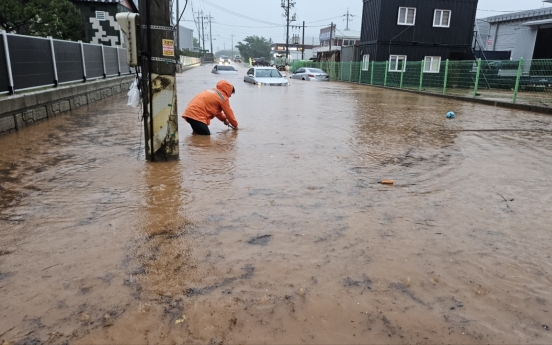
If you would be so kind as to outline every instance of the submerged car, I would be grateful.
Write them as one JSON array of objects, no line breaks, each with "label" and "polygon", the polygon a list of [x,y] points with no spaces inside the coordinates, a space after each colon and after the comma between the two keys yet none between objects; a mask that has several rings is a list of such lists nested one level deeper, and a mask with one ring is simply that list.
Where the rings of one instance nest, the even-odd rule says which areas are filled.
[{"label": "submerged car", "polygon": [[283,86],[288,86],[289,82],[280,73],[276,68],[272,67],[254,67],[249,69],[244,77],[244,82],[248,82],[254,84],[266,85]]},{"label": "submerged car", "polygon": [[216,74],[237,74],[238,72],[233,66],[223,65],[218,64],[214,66],[211,72],[211,73]]},{"label": "submerged car", "polygon": [[234,62],[239,63],[243,62],[242,61],[242,59],[240,55],[235,55],[234,60]]},{"label": "submerged car", "polygon": [[297,79],[311,81],[329,81],[329,76],[327,73],[320,69],[316,68],[300,68],[294,72],[291,76],[292,79]]}]

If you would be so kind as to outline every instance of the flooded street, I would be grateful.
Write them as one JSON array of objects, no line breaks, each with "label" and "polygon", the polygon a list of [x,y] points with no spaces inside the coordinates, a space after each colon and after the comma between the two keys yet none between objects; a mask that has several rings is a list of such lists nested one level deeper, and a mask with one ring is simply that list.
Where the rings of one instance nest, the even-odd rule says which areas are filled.
[{"label": "flooded street", "polygon": [[[0,344],[385,344],[503,344],[552,344],[552,182],[552,117],[543,115],[338,82],[320,83],[292,80],[289,87],[262,87],[243,83],[244,67],[238,75],[222,77],[210,73],[211,66],[202,66],[178,75],[178,114],[182,113],[194,95],[224,79],[235,84],[236,93],[230,100],[241,129],[232,132],[216,119],[211,124],[212,137],[192,136],[190,126],[180,118],[180,161],[164,163],[145,162],[139,110],[126,106],[126,97],[110,99],[0,138]],[[456,119],[444,118],[448,110],[456,112]],[[382,185],[380,180],[394,180],[394,185]]]}]

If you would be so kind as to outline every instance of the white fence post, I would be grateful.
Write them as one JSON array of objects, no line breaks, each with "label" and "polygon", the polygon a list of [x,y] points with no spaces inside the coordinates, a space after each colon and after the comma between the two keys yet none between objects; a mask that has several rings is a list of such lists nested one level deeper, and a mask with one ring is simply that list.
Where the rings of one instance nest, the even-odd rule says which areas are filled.
[{"label": "white fence post", "polygon": [[119,46],[116,46],[117,63],[118,69],[118,75],[121,76],[120,60],[119,57]]},{"label": "white fence post", "polygon": [[53,63],[54,77],[54,87],[57,87],[59,79],[58,78],[58,73],[56,64],[56,60],[54,46],[53,39],[52,37],[48,37],[50,41],[51,52],[52,56]]},{"label": "white fence post", "polygon": [[84,53],[83,45],[82,41],[77,41],[80,43],[81,51],[82,62],[83,72],[83,82],[86,82],[87,77],[86,73],[86,69]]},{"label": "white fence post", "polygon": [[102,43],[101,48],[102,56],[103,72],[103,76],[105,80],[107,73],[106,75],[105,59],[104,46]]},{"label": "white fence post", "polygon": [[4,46],[7,69],[9,81],[9,94],[14,94],[15,92],[14,82],[13,77],[11,66],[8,43],[7,39],[7,35],[6,31],[2,31],[3,42]]}]

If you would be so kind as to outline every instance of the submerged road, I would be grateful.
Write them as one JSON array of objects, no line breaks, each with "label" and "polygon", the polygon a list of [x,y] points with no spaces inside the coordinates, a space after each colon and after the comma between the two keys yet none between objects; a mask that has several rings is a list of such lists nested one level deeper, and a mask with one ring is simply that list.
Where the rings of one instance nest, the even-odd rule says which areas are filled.
[{"label": "submerged road", "polygon": [[[235,85],[236,94],[230,99],[241,129],[232,132],[215,119],[211,137],[192,136],[189,126],[180,118],[180,161],[153,164],[145,160],[138,110],[127,106],[124,96],[83,108],[0,138],[0,343],[5,344],[261,344],[408,344],[552,343],[552,225],[552,117],[352,84],[292,81],[289,87],[260,87],[243,83],[244,67],[237,76],[224,77]],[[211,74],[209,65],[178,74],[178,102],[179,114],[196,93],[215,86],[222,77]],[[446,112],[456,111],[456,119],[445,119]],[[394,179],[394,185],[380,185],[382,179]]]}]

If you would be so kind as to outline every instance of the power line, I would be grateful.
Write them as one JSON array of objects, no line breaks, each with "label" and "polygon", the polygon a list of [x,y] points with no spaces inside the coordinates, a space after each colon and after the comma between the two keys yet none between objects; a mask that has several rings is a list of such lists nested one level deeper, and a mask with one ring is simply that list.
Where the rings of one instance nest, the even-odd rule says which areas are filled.
[{"label": "power line", "polygon": [[206,0],[202,0],[202,2],[207,4],[224,12],[236,16],[253,21],[265,24],[272,25],[279,25],[274,23],[261,20],[250,17],[244,15],[227,9],[218,5],[212,3]]},{"label": "power line", "polygon": [[333,19],[341,18],[341,16],[335,16],[337,17],[333,17],[320,20],[309,22],[310,23],[315,23],[319,22],[326,21]]}]

